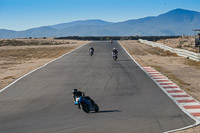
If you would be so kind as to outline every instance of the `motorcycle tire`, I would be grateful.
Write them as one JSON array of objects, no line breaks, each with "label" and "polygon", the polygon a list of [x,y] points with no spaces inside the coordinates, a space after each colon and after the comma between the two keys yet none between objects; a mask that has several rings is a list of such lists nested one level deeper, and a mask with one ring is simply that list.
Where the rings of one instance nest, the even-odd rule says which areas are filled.
[{"label": "motorcycle tire", "polygon": [[80,104],[82,105],[82,109],[84,112],[89,113],[90,112],[89,105],[88,105],[85,103]]},{"label": "motorcycle tire", "polygon": [[115,56],[113,58],[115,62],[117,59],[117,57]]},{"label": "motorcycle tire", "polygon": [[95,112],[98,112],[99,110],[99,108],[97,104],[94,105]]}]

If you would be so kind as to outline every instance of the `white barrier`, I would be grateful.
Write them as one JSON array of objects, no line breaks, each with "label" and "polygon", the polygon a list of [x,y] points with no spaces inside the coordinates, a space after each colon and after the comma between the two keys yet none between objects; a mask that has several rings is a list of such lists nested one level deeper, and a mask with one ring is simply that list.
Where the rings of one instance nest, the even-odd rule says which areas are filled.
[{"label": "white barrier", "polygon": [[177,54],[177,55],[185,57],[196,61],[200,61],[200,54],[198,53],[193,52],[186,50],[174,48],[172,48],[168,46],[157,43],[150,41],[139,39],[139,42],[145,44],[149,45],[153,47],[158,47],[164,50],[168,50],[169,51]]}]

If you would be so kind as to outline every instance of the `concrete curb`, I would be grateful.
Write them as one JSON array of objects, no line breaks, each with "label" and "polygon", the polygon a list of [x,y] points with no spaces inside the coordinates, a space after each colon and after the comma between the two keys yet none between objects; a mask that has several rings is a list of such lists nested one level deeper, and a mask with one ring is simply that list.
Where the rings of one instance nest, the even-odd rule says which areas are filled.
[{"label": "concrete curb", "polygon": [[157,84],[167,95],[171,99],[173,100],[180,109],[190,117],[195,120],[195,124],[185,127],[177,129],[164,132],[165,133],[169,133],[173,132],[190,128],[196,126],[200,124],[200,102],[195,99],[188,94],[177,85],[171,81],[165,76],[161,74],[161,73],[150,67],[142,67],[128,52],[123,46],[120,42],[118,42],[121,46],[126,52],[141,69]]}]

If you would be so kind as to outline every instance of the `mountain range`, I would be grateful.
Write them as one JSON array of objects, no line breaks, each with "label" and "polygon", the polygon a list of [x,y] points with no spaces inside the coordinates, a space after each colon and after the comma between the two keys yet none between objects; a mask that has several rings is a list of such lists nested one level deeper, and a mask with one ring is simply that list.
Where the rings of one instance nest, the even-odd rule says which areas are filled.
[{"label": "mountain range", "polygon": [[30,29],[22,31],[17,31],[2,29],[0,29],[0,38],[17,38],[40,37],[49,37],[54,36],[58,37],[65,36],[137,36],[162,36],[181,35],[185,34],[186,35],[194,35],[193,29],[200,29],[200,12],[193,11],[181,9],[175,9],[163,14],[156,16],[137,19],[127,20],[129,21],[118,22],[114,23],[96,19],[94,20],[83,20],[66,23],[57,24],[57,25],[44,26]]}]

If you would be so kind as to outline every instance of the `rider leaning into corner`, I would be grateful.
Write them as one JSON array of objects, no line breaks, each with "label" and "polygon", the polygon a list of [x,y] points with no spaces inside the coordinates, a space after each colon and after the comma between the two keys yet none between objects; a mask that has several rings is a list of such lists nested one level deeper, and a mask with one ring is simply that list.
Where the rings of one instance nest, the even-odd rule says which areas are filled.
[{"label": "rider leaning into corner", "polygon": [[[89,96],[85,96],[85,93],[77,90],[78,89],[73,89],[72,93],[73,91],[73,101],[76,102],[76,98],[83,96],[89,100],[90,100],[93,105],[94,103],[94,102]],[[80,104],[79,102],[78,105],[79,109],[81,109]]]},{"label": "rider leaning into corner", "polygon": [[[76,102],[76,98],[83,96],[83,92],[79,91],[76,89],[75,89],[72,91],[73,95],[73,101]],[[80,105],[80,103],[78,103],[78,107],[81,108]]]}]

